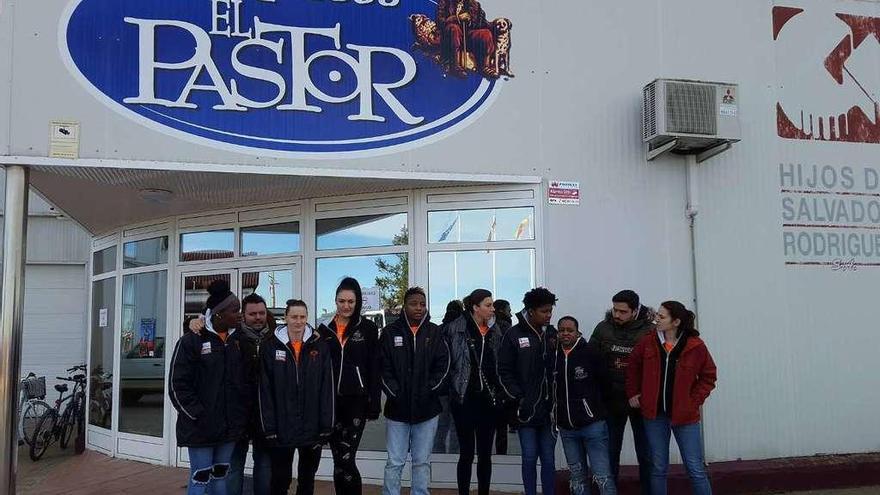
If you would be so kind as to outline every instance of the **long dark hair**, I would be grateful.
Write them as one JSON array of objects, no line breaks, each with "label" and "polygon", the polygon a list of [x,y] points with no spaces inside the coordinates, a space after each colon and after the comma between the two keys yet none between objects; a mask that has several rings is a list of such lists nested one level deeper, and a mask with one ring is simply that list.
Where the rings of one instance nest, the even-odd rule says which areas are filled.
[{"label": "long dark hair", "polygon": [[352,291],[354,293],[356,301],[354,311],[351,318],[356,323],[360,318],[363,305],[363,299],[361,287],[358,281],[351,277],[346,277],[341,281],[336,290],[335,295],[337,296],[341,291],[348,290]]},{"label": "long dark hair", "polygon": [[462,300],[465,310],[469,314],[473,314],[473,306],[478,305],[487,298],[491,298],[492,294],[489,290],[480,288],[474,290],[467,296]]},{"label": "long dark hair", "polygon": [[680,320],[680,324],[678,328],[678,336],[691,337],[699,336],[700,334],[695,327],[695,314],[689,310],[681,303],[677,301],[666,301],[661,304],[670,314],[670,316],[673,321],[677,319]]}]

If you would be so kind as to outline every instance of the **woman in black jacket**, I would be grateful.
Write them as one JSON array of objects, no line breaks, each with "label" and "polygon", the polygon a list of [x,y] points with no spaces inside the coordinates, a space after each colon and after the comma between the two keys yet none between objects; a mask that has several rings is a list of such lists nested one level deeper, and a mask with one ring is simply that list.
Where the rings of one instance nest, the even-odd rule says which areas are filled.
[{"label": "woman in black jacket", "polygon": [[329,442],[334,461],[334,486],[336,495],[360,495],[362,491],[361,475],[356,464],[357,453],[362,437],[366,421],[378,419],[381,411],[381,354],[378,342],[378,328],[370,319],[362,317],[363,298],[360,285],[356,279],[347,277],[340,282],[335,294],[336,314],[328,324],[321,324],[319,330],[328,346],[332,359],[336,382],[336,421]]},{"label": "woman in black jacket", "polygon": [[307,324],[307,306],[302,300],[287,300],[285,315],[286,325],[276,329],[273,335],[260,348],[260,378],[259,403],[261,426],[267,442],[271,445],[271,494],[276,495],[287,494],[292,475],[292,463],[295,450],[299,450],[299,459],[296,494],[311,495],[314,491],[314,482],[321,455],[321,444],[332,432],[335,410],[334,377],[330,354],[322,336]]},{"label": "woman in black jacket", "polygon": [[214,280],[209,287],[205,325],[205,332],[184,334],[176,344],[171,363],[169,397],[178,414],[176,428],[178,446],[188,448],[191,475],[187,494],[226,494],[226,477],[236,442],[246,435],[249,415],[252,405],[252,389],[253,363],[245,358],[247,342],[237,330],[240,320],[240,301],[230,290],[228,283],[222,280]]},{"label": "woman in black jacket", "polygon": [[477,289],[463,299],[466,312],[442,328],[451,350],[450,391],[450,406],[460,447],[457,469],[458,490],[461,495],[467,495],[470,491],[472,469],[475,447],[477,454],[477,469],[478,491],[479,495],[489,495],[492,467],[491,457],[498,416],[501,408],[496,367],[496,360],[500,342],[501,333],[494,321],[494,306],[491,292],[485,289]]},{"label": "woman in black jacket", "polygon": [[607,414],[605,402],[610,390],[610,378],[600,350],[597,346],[584,340],[579,331],[577,319],[570,316],[563,316],[557,325],[560,344],[555,351],[554,384],[554,405],[555,421],[559,431],[570,472],[571,495],[584,495],[589,493],[589,484],[586,479],[588,471],[592,471],[592,481],[597,485],[600,495],[617,495],[616,487],[609,462],[609,435],[606,419]]}]

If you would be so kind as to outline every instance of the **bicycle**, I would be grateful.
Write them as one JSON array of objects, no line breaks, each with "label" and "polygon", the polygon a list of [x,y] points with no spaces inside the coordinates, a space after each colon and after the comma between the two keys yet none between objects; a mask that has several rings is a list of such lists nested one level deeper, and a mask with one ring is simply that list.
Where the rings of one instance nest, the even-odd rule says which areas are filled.
[{"label": "bicycle", "polygon": [[19,445],[26,444],[31,445],[38,421],[47,410],[51,409],[51,406],[44,401],[46,395],[45,382],[45,377],[38,377],[33,373],[29,373],[20,383],[19,419],[18,423]]},{"label": "bicycle", "polygon": [[[59,392],[59,397],[55,402],[55,407],[51,408],[40,418],[33,436],[33,440],[30,446],[30,456],[33,461],[39,460],[45,453],[49,446],[57,440],[61,448],[65,449],[69,444],[74,428],[82,428],[84,417],[86,374],[76,374],[72,377],[55,377],[60,380],[74,382],[74,388],[67,396],[63,394],[69,390],[68,384],[61,384],[55,385],[55,390]],[[66,370],[70,373],[87,370],[85,364]],[[61,407],[66,402],[63,412],[59,413]]]}]

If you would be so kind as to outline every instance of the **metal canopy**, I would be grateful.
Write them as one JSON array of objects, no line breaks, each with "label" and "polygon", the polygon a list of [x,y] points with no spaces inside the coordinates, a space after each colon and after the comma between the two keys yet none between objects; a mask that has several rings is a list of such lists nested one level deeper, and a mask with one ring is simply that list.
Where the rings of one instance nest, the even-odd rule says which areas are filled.
[{"label": "metal canopy", "polygon": [[[410,189],[498,183],[498,178],[466,180],[457,177],[446,180],[437,177],[423,178],[414,173],[412,178],[388,177],[373,177],[361,172],[353,172],[350,177],[294,174],[287,175],[123,168],[62,166],[32,166],[31,171],[31,185],[42,195],[93,234],[99,234],[128,225],[179,215],[252,205],[265,204],[311,198],[340,196]],[[170,194],[157,198],[143,193],[150,190],[170,190]]]}]

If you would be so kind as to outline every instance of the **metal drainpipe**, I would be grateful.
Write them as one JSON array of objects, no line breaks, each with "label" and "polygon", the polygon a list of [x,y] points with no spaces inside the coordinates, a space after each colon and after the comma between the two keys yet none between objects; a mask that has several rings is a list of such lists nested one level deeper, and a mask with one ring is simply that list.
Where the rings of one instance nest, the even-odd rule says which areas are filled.
[{"label": "metal drainpipe", "polygon": [[[687,163],[686,168],[686,192],[687,198],[686,217],[688,218],[690,242],[691,266],[693,297],[692,301],[693,311],[695,315],[695,326],[700,327],[696,324],[699,320],[698,301],[697,293],[698,289],[697,280],[696,245],[695,235],[696,220],[699,210],[698,185],[696,175],[698,165],[696,155],[690,154],[686,156]],[[708,466],[706,459],[706,439],[704,425],[704,421],[700,420],[700,424],[702,448],[704,459],[704,464]],[[701,407],[701,418],[702,416],[702,405]]]},{"label": "metal drainpipe", "polygon": [[24,273],[26,258],[26,247],[29,170],[22,166],[6,166],[6,173],[3,254],[2,297],[0,304],[0,397],[7,399],[0,402],[0,469],[0,491],[12,494],[16,492],[17,457],[18,449],[17,409],[23,323]]}]

